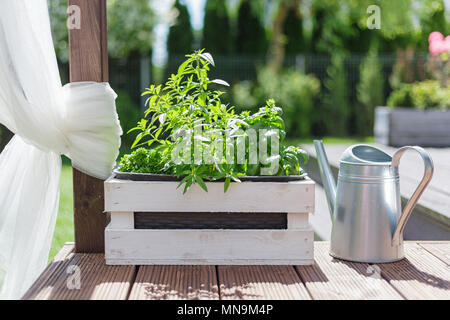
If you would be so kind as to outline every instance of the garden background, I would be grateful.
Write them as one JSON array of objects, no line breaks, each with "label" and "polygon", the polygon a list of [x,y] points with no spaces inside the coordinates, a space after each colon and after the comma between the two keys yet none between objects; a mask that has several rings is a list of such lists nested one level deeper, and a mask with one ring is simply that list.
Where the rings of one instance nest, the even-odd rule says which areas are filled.
[{"label": "garden background", "polygon": [[[122,127],[126,133],[142,116],[144,104],[140,94],[150,83],[162,83],[170,73],[175,72],[185,55],[196,49],[204,48],[213,55],[216,64],[211,77],[222,79],[231,84],[224,96],[225,101],[239,110],[260,108],[267,98],[274,98],[284,111],[284,118],[290,142],[310,142],[313,137],[325,137],[327,142],[358,141],[371,141],[373,135],[374,107],[385,105],[424,108],[435,107],[446,108],[449,103],[450,94],[429,57],[428,35],[435,30],[447,36],[449,28],[450,1],[438,0],[330,0],[324,1],[302,0],[128,0],[108,0],[108,40],[110,84],[118,94],[117,107]],[[69,159],[64,159],[61,180],[61,198],[51,257],[68,241],[73,241],[73,216],[72,175]],[[68,82],[67,0],[48,0],[54,41],[63,83]],[[129,151],[134,136],[123,134],[121,154]],[[0,151],[10,139],[11,133],[0,127]],[[374,24],[375,11],[368,8],[374,5],[379,9],[379,25]]]}]

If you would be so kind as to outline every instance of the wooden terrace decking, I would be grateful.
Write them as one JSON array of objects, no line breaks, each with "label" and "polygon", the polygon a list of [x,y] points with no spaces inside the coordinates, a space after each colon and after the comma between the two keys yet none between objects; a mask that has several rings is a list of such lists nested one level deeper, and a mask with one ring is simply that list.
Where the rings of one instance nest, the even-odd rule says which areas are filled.
[{"label": "wooden terrace decking", "polygon": [[[367,299],[450,299],[450,242],[422,242],[410,241],[405,243],[406,259],[395,263],[373,265],[347,262],[335,259],[328,255],[329,242],[315,242],[315,264],[311,266],[125,266],[106,266],[103,254],[79,254],[73,252],[73,244],[66,244],[22,299],[50,300],[77,299],[87,300],[106,299],[124,300],[187,299]],[[79,290],[74,280],[79,274]]]}]

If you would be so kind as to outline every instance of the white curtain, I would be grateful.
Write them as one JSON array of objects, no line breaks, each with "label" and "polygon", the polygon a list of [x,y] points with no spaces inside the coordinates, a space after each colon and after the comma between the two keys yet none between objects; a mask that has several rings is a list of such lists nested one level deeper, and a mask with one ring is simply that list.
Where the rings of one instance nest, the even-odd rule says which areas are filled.
[{"label": "white curtain", "polygon": [[72,159],[73,166],[86,173],[99,178],[106,178],[110,174],[118,153],[121,131],[115,107],[115,93],[107,83],[84,82],[74,83],[62,87],[51,36],[49,16],[46,0],[0,0],[0,122],[16,134],[0,155],[0,299],[17,299],[21,297],[46,266],[57,214],[59,198],[59,184],[61,165],[61,153]]}]

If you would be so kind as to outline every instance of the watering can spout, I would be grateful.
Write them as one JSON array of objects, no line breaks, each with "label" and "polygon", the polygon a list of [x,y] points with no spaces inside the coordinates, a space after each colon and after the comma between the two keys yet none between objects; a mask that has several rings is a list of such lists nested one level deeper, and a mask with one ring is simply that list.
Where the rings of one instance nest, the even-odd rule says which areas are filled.
[{"label": "watering can spout", "polygon": [[320,174],[322,182],[326,194],[329,210],[333,222],[333,215],[336,199],[336,183],[330,166],[324,148],[323,144],[321,140],[314,140],[315,149],[316,151]]}]

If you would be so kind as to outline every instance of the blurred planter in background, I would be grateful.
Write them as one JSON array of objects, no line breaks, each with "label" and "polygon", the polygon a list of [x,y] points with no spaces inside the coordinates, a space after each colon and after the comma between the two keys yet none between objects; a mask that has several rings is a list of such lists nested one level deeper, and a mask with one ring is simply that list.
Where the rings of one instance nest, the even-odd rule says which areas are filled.
[{"label": "blurred planter in background", "polygon": [[393,91],[388,99],[388,107],[377,107],[375,111],[375,117],[374,132],[376,141],[385,144],[394,146],[411,145],[417,145],[429,147],[450,147],[450,88],[442,86],[440,82],[435,80],[427,80],[408,84],[402,84],[398,89]]},{"label": "blurred planter in background", "polygon": [[419,110],[411,108],[397,107],[398,108],[378,107],[375,110],[374,136],[376,141],[383,144],[392,146],[419,145],[425,147],[450,147],[450,110],[441,110],[437,109]]}]

